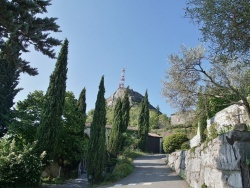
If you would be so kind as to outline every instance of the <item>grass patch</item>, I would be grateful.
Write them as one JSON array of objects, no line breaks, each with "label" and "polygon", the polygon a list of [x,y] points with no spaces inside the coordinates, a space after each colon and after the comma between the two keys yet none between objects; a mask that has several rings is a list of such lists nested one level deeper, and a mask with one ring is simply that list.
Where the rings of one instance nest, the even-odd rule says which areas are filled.
[{"label": "grass patch", "polygon": [[65,179],[61,178],[53,178],[47,177],[49,178],[42,178],[42,183],[43,185],[54,184],[61,184],[65,183]]},{"label": "grass patch", "polygon": [[[103,182],[98,186],[102,186],[110,184],[120,180],[124,178],[133,172],[134,167],[133,164],[133,159],[136,157],[144,155],[144,153],[138,150],[125,150],[122,155],[118,156],[116,165],[114,167],[112,172],[105,175],[104,182]],[[92,186],[95,187],[95,186],[96,185]]]}]

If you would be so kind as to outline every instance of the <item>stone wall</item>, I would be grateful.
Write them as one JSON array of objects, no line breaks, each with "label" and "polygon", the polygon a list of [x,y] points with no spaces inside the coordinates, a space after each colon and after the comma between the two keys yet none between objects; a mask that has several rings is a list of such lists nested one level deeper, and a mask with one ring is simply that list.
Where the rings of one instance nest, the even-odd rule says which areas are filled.
[{"label": "stone wall", "polygon": [[244,108],[245,107],[234,104],[222,110],[215,114],[215,116],[210,119],[207,120],[207,127],[208,131],[209,129],[212,124],[216,124],[218,127],[217,126],[218,131],[219,131],[230,125],[234,125],[238,123],[239,119],[238,114],[242,114],[240,116],[240,122],[243,123],[249,123],[247,119],[247,116]]},{"label": "stone wall", "polygon": [[216,188],[242,188],[242,176],[244,169],[247,169],[248,180],[249,182],[249,173],[248,169],[245,164],[246,156],[250,157],[250,141],[236,141],[232,146],[226,141],[226,136],[230,137],[232,136],[232,132],[219,136],[213,140],[207,143],[201,144],[200,146],[191,149],[187,151],[175,152],[167,156],[168,158],[168,165],[180,175],[185,178],[192,188],[199,188],[205,183],[207,187]]}]

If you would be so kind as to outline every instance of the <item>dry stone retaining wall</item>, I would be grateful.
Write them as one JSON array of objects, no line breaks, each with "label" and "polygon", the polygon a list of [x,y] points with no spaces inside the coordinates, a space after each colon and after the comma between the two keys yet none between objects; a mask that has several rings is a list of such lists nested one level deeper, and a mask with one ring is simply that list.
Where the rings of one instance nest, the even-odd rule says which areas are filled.
[{"label": "dry stone retaining wall", "polygon": [[229,145],[226,139],[226,135],[230,137],[231,132],[226,134],[222,135],[207,143],[205,143],[195,148],[193,148],[187,151],[183,151],[175,152],[167,156],[168,160],[168,165],[180,175],[185,178],[192,188],[199,188],[205,183],[207,187],[216,188],[242,188],[242,182],[240,164],[240,160],[242,160],[242,147],[246,148],[246,143],[249,148],[250,143],[242,142],[236,142],[233,146]]}]

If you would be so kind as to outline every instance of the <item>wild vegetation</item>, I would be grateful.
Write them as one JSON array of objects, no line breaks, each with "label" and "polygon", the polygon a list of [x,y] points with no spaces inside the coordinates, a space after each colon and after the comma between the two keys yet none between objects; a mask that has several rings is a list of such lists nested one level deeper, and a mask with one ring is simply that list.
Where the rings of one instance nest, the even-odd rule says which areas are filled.
[{"label": "wild vegetation", "polygon": [[[187,141],[191,134],[195,133],[194,127],[199,123],[202,141],[214,138],[219,134],[215,124],[210,127],[210,138],[206,134],[206,119],[212,117],[217,112],[231,104],[243,105],[250,118],[249,88],[250,78],[249,54],[250,40],[249,30],[250,4],[246,1],[187,0],[186,16],[199,26],[203,35],[203,40],[210,45],[206,49],[201,45],[194,48],[181,46],[181,54],[173,54],[169,56],[169,67],[166,71],[166,76],[163,82],[162,94],[172,106],[180,110],[187,109],[196,109],[196,117],[190,125],[171,126],[169,117],[160,113],[159,106],[156,111],[150,110],[147,90],[144,98],[139,106],[129,104],[128,93],[116,103],[115,108],[106,107],[105,98],[104,76],[101,78],[95,109],[86,114],[86,89],[84,88],[77,100],[72,92],[66,92],[68,48],[68,39],[64,40],[53,72],[50,77],[50,82],[45,95],[40,90],[29,94],[25,100],[19,102],[14,106],[13,99],[21,89],[17,87],[21,72],[34,76],[38,74],[38,70],[30,66],[30,62],[24,59],[20,54],[29,52],[30,46],[50,58],[56,57],[53,47],[61,45],[61,41],[50,36],[50,32],[60,32],[59,27],[56,23],[56,18],[49,18],[40,16],[47,12],[47,8],[50,4],[50,0],[43,1],[25,0],[19,1],[14,0],[0,2],[0,109],[0,185],[6,187],[35,187],[39,186],[42,169],[53,162],[59,164],[63,169],[62,177],[69,178],[77,167],[80,161],[87,158],[88,179],[96,183],[104,181],[116,181],[132,172],[132,158],[140,154],[136,147],[144,152],[146,139],[149,131],[159,133],[165,132],[173,134],[164,139],[163,148],[166,153],[170,153],[176,150],[189,148]],[[84,133],[86,121],[91,122],[90,138],[87,142]],[[138,139],[134,133],[127,130],[128,126],[138,126]],[[112,129],[109,140],[105,136],[107,124],[112,124]]]}]

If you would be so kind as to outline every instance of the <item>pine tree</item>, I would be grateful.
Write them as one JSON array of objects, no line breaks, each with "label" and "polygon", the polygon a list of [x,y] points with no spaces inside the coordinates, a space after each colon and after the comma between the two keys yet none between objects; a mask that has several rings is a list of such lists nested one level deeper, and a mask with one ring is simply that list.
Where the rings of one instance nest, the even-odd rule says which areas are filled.
[{"label": "pine tree", "polygon": [[121,142],[122,124],[122,114],[123,116],[122,105],[123,105],[121,99],[122,98],[118,98],[115,105],[113,116],[113,122],[111,131],[109,141],[108,150],[113,156],[117,156],[118,153],[120,148]]},{"label": "pine tree", "polygon": [[11,122],[13,118],[12,115],[11,108],[14,104],[13,100],[17,93],[21,90],[20,88],[16,88],[19,82],[19,78],[20,72],[16,69],[16,65],[18,62],[18,51],[16,48],[16,44],[11,40],[9,40],[6,44],[5,49],[7,49],[5,54],[3,51],[0,51],[0,104],[0,137],[1,137],[6,133]]},{"label": "pine tree", "polygon": [[87,162],[87,166],[88,176],[90,179],[91,177],[94,182],[100,182],[105,165],[105,161],[106,141],[105,135],[106,129],[105,127],[106,123],[106,103],[104,95],[105,93],[104,80],[104,76],[102,76],[100,84],[94,111],[93,120],[91,124],[90,135],[90,137],[88,145]]},{"label": "pine tree", "polygon": [[60,136],[60,131],[62,124],[62,117],[64,105],[65,97],[66,84],[67,74],[67,69],[68,47],[68,41],[69,40],[65,39],[58,57],[54,72],[50,75],[50,83],[45,96],[43,108],[42,112],[40,125],[38,129],[37,136],[38,141],[37,144],[37,148],[39,152],[47,151],[47,159],[53,160],[56,159],[58,153],[57,152],[61,144],[57,142]]},{"label": "pine tree", "polygon": [[147,91],[146,91],[144,99],[141,101],[140,108],[140,112],[138,120],[138,147],[143,151],[145,151],[146,143],[147,138],[149,130],[149,108],[148,95]]},{"label": "pine tree", "polygon": [[39,15],[47,12],[47,8],[50,4],[50,0],[43,1],[27,0],[11,0],[13,1],[1,0],[0,5],[1,9],[0,14],[0,102],[0,138],[7,130],[7,125],[14,119],[11,115],[11,108],[14,104],[13,100],[16,95],[21,89],[17,88],[20,73],[23,72],[33,76],[38,74],[37,69],[31,67],[29,62],[21,58],[21,54],[29,52],[30,44],[36,50],[51,58],[55,58],[55,54],[51,47],[60,45],[60,41],[52,37],[50,37],[49,32],[60,32],[59,27],[55,22],[56,18],[50,18],[46,17],[40,18]]}]

